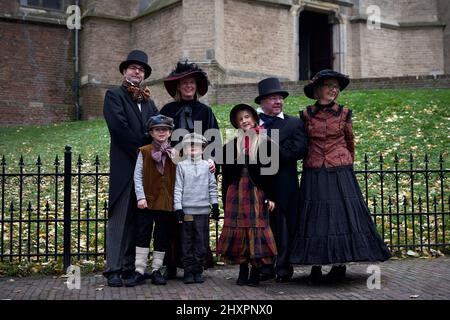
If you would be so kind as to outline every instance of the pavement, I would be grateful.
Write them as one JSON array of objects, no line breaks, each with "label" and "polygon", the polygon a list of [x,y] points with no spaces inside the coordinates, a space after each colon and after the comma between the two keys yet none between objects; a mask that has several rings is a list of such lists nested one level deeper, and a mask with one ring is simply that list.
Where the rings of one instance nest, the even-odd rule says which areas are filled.
[{"label": "pavement", "polygon": [[[179,269],[179,278],[170,281],[164,286],[155,286],[148,281],[144,286],[113,288],[107,286],[101,274],[93,274],[81,275],[80,283],[74,282],[68,283],[68,278],[52,276],[35,276],[23,278],[0,277],[0,300],[159,300],[262,300],[450,300],[450,257],[442,256],[434,259],[411,258],[399,260],[392,259],[386,262],[374,265],[364,264],[352,264],[348,266],[346,279],[336,283],[322,283],[318,285],[308,285],[306,280],[310,267],[296,266],[293,280],[288,283],[277,283],[273,280],[262,282],[259,287],[239,286],[235,284],[238,273],[238,266],[229,266],[223,265],[205,270],[205,283],[185,285],[182,281],[182,273]],[[330,267],[324,267],[324,273],[328,271]]]}]

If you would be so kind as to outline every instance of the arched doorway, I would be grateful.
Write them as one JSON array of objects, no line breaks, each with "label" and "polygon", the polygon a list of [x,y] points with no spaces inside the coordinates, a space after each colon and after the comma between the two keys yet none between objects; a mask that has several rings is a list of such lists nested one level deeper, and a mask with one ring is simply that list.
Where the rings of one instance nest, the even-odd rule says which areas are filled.
[{"label": "arched doorway", "polygon": [[323,69],[333,69],[333,43],[332,24],[330,24],[328,14],[324,14],[312,11],[304,10],[300,13],[299,20],[299,76],[300,80],[306,80],[310,79],[319,71]]}]

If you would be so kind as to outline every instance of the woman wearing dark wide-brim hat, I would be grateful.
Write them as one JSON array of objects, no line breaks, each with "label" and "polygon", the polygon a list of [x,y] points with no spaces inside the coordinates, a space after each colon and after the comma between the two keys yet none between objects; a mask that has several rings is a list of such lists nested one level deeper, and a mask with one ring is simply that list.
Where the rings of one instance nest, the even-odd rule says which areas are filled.
[{"label": "woman wearing dark wide-brim hat", "polygon": [[[164,85],[170,96],[174,98],[174,101],[167,104],[160,110],[160,114],[173,118],[175,126],[174,130],[181,129],[185,129],[191,134],[195,128],[197,133],[204,135],[207,130],[212,129],[217,129],[217,134],[208,142],[216,144],[221,148],[221,143],[218,122],[211,108],[198,100],[207,93],[209,81],[207,75],[196,63],[183,62],[178,62],[176,67],[168,76],[164,81]],[[171,279],[176,277],[177,266],[182,268],[181,259],[181,229],[174,218],[173,225],[174,234],[172,236],[171,245],[165,260],[167,268],[166,277]],[[208,248],[208,267],[213,266],[211,250]],[[176,145],[182,140],[182,134],[179,141],[173,141],[172,144]],[[213,161],[209,161],[211,168],[215,167]],[[198,128],[201,124],[201,132],[197,132]]]},{"label": "woman wearing dark wide-brim hat", "polygon": [[174,98],[174,101],[167,104],[161,109],[161,114],[168,116],[173,117],[175,122],[175,129],[182,128],[187,129],[191,134],[194,130],[195,121],[201,121],[203,134],[207,129],[214,128],[218,129],[218,123],[211,108],[203,103],[199,101],[200,97],[205,95],[208,90],[208,86],[209,82],[206,73],[194,63],[190,63],[186,62],[178,62],[176,67],[164,81],[164,85],[170,96]]},{"label": "woman wearing dark wide-brim hat", "polygon": [[331,271],[324,277],[330,280],[336,280],[345,277],[346,268],[345,262],[384,261],[390,258],[391,254],[381,239],[371,218],[369,210],[363,198],[353,169],[354,155],[354,138],[351,119],[352,111],[336,102],[340,92],[346,88],[350,81],[348,77],[332,70],[321,70],[304,89],[305,95],[310,98],[316,100],[315,104],[309,106],[299,114],[304,121],[308,139],[308,154],[303,163],[303,170],[300,186],[300,216],[290,258],[292,264],[313,265],[308,281],[315,283],[322,279],[321,265],[332,265]]}]

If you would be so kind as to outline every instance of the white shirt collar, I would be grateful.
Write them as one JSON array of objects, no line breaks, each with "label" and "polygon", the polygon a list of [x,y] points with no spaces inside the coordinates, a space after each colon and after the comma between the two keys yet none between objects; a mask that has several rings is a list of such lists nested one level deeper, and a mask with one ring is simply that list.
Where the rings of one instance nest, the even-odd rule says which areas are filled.
[{"label": "white shirt collar", "polygon": [[[280,112],[276,117],[283,119],[284,119],[284,113],[282,112]],[[258,115],[260,113],[264,113],[262,109],[263,108],[258,107],[257,110]],[[260,119],[259,125],[261,125],[265,122]]]}]

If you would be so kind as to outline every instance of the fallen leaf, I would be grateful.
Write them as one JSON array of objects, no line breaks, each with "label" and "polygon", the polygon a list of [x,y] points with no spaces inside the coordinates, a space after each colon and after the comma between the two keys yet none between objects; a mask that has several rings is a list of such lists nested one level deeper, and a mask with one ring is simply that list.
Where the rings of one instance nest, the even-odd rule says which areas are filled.
[{"label": "fallen leaf", "polygon": [[418,253],[411,250],[408,250],[407,253],[408,256],[418,257],[419,255]]}]

